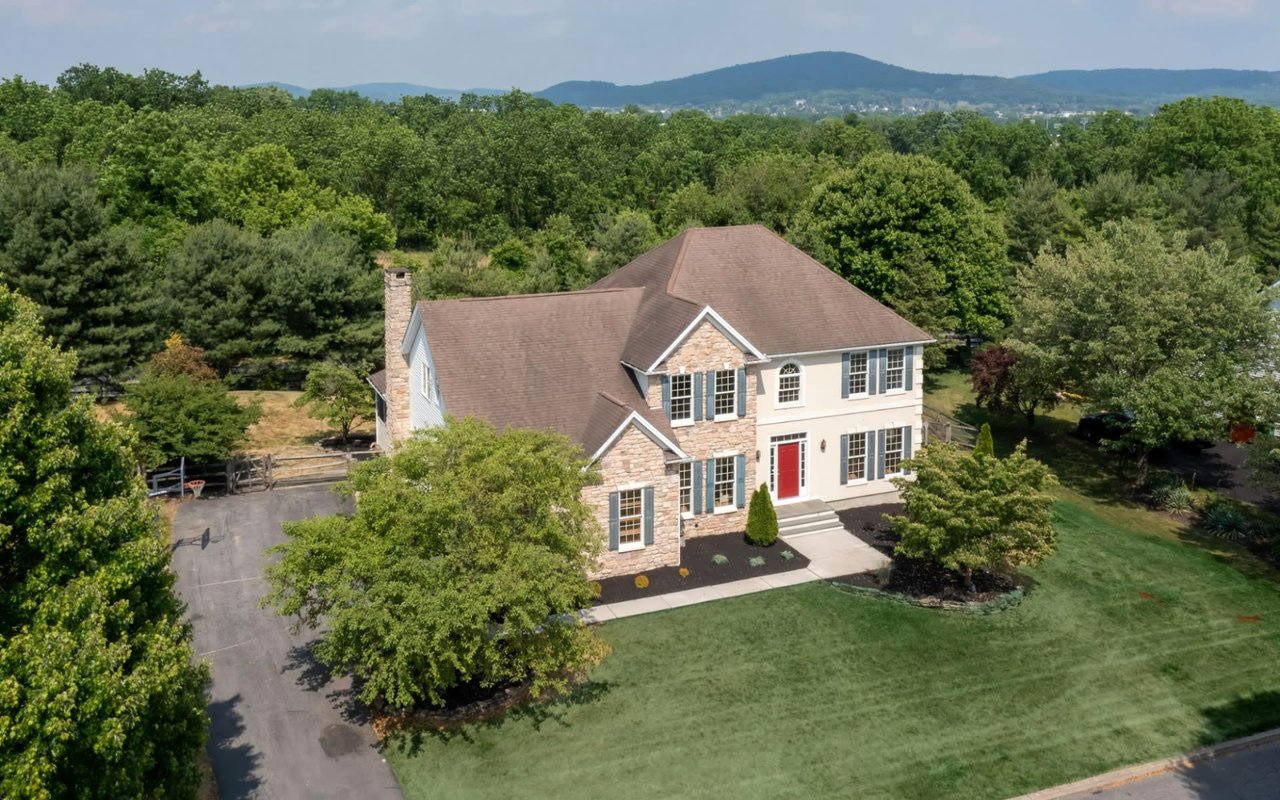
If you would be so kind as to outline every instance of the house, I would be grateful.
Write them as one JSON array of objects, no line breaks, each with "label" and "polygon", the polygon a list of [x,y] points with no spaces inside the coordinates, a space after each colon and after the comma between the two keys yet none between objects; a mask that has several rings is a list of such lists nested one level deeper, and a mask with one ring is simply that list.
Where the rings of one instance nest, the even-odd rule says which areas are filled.
[{"label": "house", "polygon": [[765,483],[778,505],[818,499],[838,508],[892,499],[892,478],[920,439],[922,415],[922,347],[931,337],[762,226],[687,229],[582,292],[410,303],[410,277],[404,269],[385,271],[387,369],[369,380],[378,393],[378,444],[387,451],[417,428],[442,424],[446,414],[479,417],[496,425],[556,429],[580,443],[599,468],[603,481],[583,491],[608,534],[608,548],[596,565],[595,578],[678,564],[683,538],[744,530],[748,495]]}]

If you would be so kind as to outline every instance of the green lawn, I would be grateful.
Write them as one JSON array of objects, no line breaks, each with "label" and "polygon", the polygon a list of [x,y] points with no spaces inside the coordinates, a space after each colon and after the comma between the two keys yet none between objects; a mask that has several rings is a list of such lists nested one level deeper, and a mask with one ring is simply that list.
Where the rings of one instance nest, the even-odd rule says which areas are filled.
[{"label": "green lawn", "polygon": [[[445,736],[424,734],[392,740],[386,753],[409,798],[585,798],[629,795],[681,798],[1003,798],[1280,724],[1280,587],[1275,574],[1233,546],[1197,537],[1176,520],[1146,510],[1127,499],[1125,462],[1099,454],[1071,436],[1076,412],[1068,407],[1039,422],[1030,447],[1060,473],[1059,552],[1029,572],[1038,583],[1019,607],[994,616],[973,616],[906,607],[814,584],[609,623],[601,629],[615,650],[576,698]],[[930,378],[929,403],[971,422],[987,419],[972,403],[963,376],[953,373]],[[998,447],[1006,449],[1026,432],[1018,421],[994,420]]]},{"label": "green lawn", "polygon": [[815,584],[608,623],[601,630],[616,649],[576,700],[443,737],[422,734],[393,741],[387,755],[409,798],[584,798],[630,794],[649,797],[719,797],[1002,798],[1280,723],[1280,588],[1272,581],[1249,577],[1214,555],[1168,537],[1121,529],[1066,500],[1057,506],[1061,551],[1031,573],[1039,583],[1019,607],[994,616],[972,616],[905,607]]}]

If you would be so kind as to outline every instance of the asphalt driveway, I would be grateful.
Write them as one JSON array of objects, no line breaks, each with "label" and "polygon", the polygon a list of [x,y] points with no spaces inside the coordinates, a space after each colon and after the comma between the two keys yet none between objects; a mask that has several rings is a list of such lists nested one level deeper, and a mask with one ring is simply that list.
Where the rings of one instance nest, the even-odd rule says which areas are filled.
[{"label": "asphalt driveway", "polygon": [[1072,795],[1064,800],[1274,800],[1280,796],[1280,742],[1267,745],[1211,760],[1110,789]]},{"label": "asphalt driveway", "polygon": [[175,519],[173,560],[179,594],[187,604],[197,655],[210,663],[212,674],[208,709],[212,721],[208,751],[223,800],[246,798],[292,799],[297,798],[396,800],[403,797],[389,768],[378,751],[362,707],[351,699],[349,680],[332,680],[309,654],[313,633],[290,634],[290,621],[258,606],[265,589],[261,576],[265,549],[283,540],[282,522],[337,512],[346,508],[343,500],[323,487],[191,501],[182,504]]}]

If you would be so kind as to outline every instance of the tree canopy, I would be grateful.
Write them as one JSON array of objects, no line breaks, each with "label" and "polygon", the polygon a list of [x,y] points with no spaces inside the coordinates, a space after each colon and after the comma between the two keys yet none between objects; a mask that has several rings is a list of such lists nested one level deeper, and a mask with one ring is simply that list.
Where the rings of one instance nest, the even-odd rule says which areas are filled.
[{"label": "tree canopy", "polygon": [[1046,251],[1019,272],[1016,293],[1017,317],[1012,330],[1016,339],[1033,345],[1061,369],[1062,383],[1094,409],[1133,412],[1136,421],[1120,444],[1145,453],[1170,441],[1218,437],[1229,423],[1269,418],[1267,398],[1274,395],[1274,374],[1280,330],[1247,260],[1231,260],[1225,246],[1187,250],[1178,234],[1167,240],[1152,223],[1129,221],[1109,224],[1060,256]]},{"label": "tree canopy", "polygon": [[97,421],[89,404],[70,400],[75,357],[53,346],[43,335],[35,305],[0,286],[0,406],[6,409],[5,425],[0,426],[0,795],[17,800],[57,798],[194,797],[199,781],[195,759],[205,740],[204,669],[196,666],[168,565],[169,551],[128,456],[129,442],[120,427]]},{"label": "tree canopy", "polygon": [[536,693],[562,690],[574,673],[604,655],[603,646],[575,613],[595,596],[585,573],[602,544],[599,524],[578,493],[592,477],[578,447],[556,433],[516,429],[500,432],[479,420],[468,419],[425,431],[399,445],[392,456],[359,466],[345,488],[361,497],[353,516],[331,516],[286,524],[287,541],[278,548],[281,560],[267,568],[268,602],[305,625],[324,628],[316,656],[336,672],[348,670],[361,679],[363,700],[384,699],[394,707],[443,703],[450,690],[460,686],[491,687],[528,680]]}]

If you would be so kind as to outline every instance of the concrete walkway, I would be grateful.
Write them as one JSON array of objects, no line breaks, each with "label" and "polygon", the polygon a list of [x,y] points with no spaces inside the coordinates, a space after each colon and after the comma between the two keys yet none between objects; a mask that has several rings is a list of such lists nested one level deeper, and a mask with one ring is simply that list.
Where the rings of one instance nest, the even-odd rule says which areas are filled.
[{"label": "concrete walkway", "polygon": [[798,551],[811,561],[808,567],[791,571],[609,604],[601,604],[583,612],[583,618],[589,622],[600,622],[675,608],[877,569],[890,561],[885,556],[845,530],[830,530],[787,537],[783,540],[788,548]]}]

